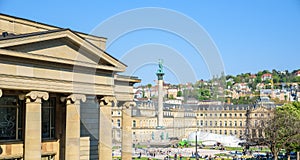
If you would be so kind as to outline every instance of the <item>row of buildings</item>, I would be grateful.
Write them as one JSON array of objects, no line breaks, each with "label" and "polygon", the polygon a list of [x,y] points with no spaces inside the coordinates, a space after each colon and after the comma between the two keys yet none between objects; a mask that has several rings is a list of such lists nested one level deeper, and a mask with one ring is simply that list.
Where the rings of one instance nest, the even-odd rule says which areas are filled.
[{"label": "row of buildings", "polygon": [[[268,100],[268,98],[262,98],[262,100],[255,105],[234,105],[218,103],[214,102],[202,104],[184,104],[176,103],[172,104],[168,103],[164,103],[163,117],[164,126],[163,130],[157,128],[157,113],[156,102],[147,100],[141,101],[136,101],[137,106],[132,108],[132,134],[133,144],[148,145],[156,145],[158,141],[162,145],[172,145],[172,141],[169,139],[178,139],[187,138],[192,133],[198,131],[223,135],[230,135],[242,139],[263,137],[263,133],[259,126],[260,126],[262,122],[272,116],[272,112],[276,105]],[[113,135],[114,145],[118,145],[122,142],[120,137],[122,128],[121,121],[122,121],[121,114],[118,108],[114,108],[112,114],[113,118]]]}]

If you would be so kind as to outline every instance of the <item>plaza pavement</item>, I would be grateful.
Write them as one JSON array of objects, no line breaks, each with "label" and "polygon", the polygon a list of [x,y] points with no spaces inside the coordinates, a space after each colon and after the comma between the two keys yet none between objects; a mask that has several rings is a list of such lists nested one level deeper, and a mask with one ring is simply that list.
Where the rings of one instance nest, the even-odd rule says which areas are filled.
[{"label": "plaza pavement", "polygon": [[[141,152],[142,157],[146,157],[159,159],[163,159],[168,155],[173,157],[176,153],[178,157],[179,160],[179,156],[180,154],[184,157],[191,157],[194,152],[195,154],[195,148],[148,148],[146,149],[133,149],[133,157],[138,157]],[[229,153],[229,151],[214,150],[208,149],[197,149],[198,153],[201,157],[206,155],[209,156],[213,157],[215,154],[222,153]],[[121,152],[120,150],[116,150],[113,152],[114,156],[121,156]]]}]

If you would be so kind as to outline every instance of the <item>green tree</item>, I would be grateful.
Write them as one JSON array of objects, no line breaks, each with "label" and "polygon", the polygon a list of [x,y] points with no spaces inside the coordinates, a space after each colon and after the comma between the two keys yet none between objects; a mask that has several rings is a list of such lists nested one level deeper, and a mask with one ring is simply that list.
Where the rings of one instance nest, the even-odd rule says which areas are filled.
[{"label": "green tree", "polygon": [[177,93],[177,97],[182,97],[183,93],[182,95],[182,91],[179,90]]},{"label": "green tree", "polygon": [[204,100],[209,100],[211,98],[211,94],[209,90],[207,89],[200,89],[199,88],[198,93],[197,99],[201,101]]},{"label": "green tree", "polygon": [[280,107],[277,107],[275,111],[274,110],[274,115],[268,119],[263,127],[263,129],[265,133],[265,137],[259,141],[260,143],[268,146],[274,156],[275,160],[278,160],[277,156],[280,150],[283,149],[287,149],[290,151],[294,150],[295,151],[299,151],[300,137],[300,102],[296,102],[292,103],[286,104]]},{"label": "green tree", "polygon": [[292,78],[292,82],[296,82],[300,83],[300,76],[294,76],[296,77]]}]

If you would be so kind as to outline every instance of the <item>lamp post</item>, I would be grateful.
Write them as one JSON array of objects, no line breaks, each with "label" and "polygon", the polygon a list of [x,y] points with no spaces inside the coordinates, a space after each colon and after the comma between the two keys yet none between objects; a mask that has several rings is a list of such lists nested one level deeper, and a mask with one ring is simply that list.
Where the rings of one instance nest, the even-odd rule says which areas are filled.
[{"label": "lamp post", "polygon": [[197,132],[196,130],[195,141],[195,154],[196,160],[198,160],[197,147]]},{"label": "lamp post", "polygon": [[198,129],[197,127],[195,138],[195,156],[196,160],[198,160],[198,156],[197,145],[197,137]]}]

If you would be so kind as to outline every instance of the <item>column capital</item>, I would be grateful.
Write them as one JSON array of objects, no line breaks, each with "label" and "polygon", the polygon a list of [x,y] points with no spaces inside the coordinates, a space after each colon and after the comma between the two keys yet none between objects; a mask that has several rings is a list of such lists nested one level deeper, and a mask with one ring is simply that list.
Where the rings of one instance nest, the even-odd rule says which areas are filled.
[{"label": "column capital", "polygon": [[132,101],[126,101],[123,105],[123,106],[125,109],[129,109],[131,107],[135,107],[136,106],[136,102]]},{"label": "column capital", "polygon": [[87,101],[86,100],[86,96],[82,94],[72,94],[67,97],[61,97],[61,101],[63,102],[67,100],[67,103],[75,103],[80,101],[81,100],[83,102]]},{"label": "column capital", "polygon": [[37,102],[39,102],[40,104],[41,100],[41,99],[48,100],[49,96],[48,92],[34,91],[30,91],[30,92],[25,95],[25,96],[27,99],[27,100],[31,101],[29,100]]},{"label": "column capital", "polygon": [[107,105],[112,106],[112,102],[114,102],[114,105],[117,105],[117,99],[113,96],[105,96],[99,100],[99,101],[100,106],[104,106]]}]

